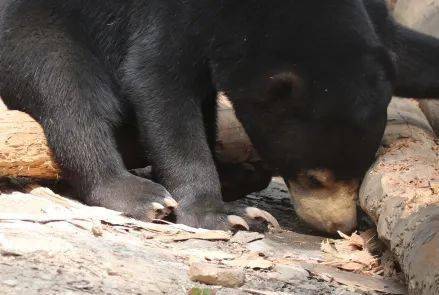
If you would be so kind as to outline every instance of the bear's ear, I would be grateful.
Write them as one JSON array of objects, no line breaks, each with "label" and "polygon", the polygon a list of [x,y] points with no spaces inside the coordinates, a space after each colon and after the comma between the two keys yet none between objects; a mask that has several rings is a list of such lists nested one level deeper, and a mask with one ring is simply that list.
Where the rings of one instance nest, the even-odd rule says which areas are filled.
[{"label": "bear's ear", "polygon": [[284,72],[274,75],[269,78],[267,93],[270,101],[283,100],[287,100],[291,103],[295,101],[297,102],[301,100],[300,98],[304,96],[305,92],[305,81],[297,72],[289,71],[288,72]]}]

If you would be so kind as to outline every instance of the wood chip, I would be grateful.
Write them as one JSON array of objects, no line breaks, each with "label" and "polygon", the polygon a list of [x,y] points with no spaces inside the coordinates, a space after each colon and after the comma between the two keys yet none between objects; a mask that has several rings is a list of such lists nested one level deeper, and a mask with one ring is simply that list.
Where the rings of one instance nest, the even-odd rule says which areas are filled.
[{"label": "wood chip", "polygon": [[344,239],[338,240],[327,240],[322,242],[321,249],[325,254],[326,264],[337,267],[341,269],[355,272],[374,273],[381,269],[378,259],[369,252],[367,245],[370,242],[364,238],[371,237],[371,233],[360,235],[355,233],[349,236],[339,232],[339,235]]},{"label": "wood chip", "polygon": [[389,279],[373,277],[366,275],[353,273],[351,272],[339,270],[330,266],[311,264],[299,262],[298,264],[315,276],[327,280],[336,282],[343,285],[348,286],[367,292],[373,292],[371,291],[381,292],[387,294],[393,294],[397,295],[402,294],[407,294],[406,288],[401,284]]}]

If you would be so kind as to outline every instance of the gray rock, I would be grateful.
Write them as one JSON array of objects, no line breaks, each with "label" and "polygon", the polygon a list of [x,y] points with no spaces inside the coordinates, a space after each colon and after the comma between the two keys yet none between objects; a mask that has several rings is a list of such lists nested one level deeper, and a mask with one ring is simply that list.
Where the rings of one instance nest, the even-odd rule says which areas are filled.
[{"label": "gray rock", "polygon": [[276,276],[277,279],[286,282],[288,282],[300,280],[307,280],[309,276],[309,273],[303,268],[299,266],[289,265],[277,265],[273,270],[277,273]]},{"label": "gray rock", "polygon": [[[395,16],[398,21],[412,28],[427,34],[437,37],[439,37],[439,0],[399,0],[395,8]],[[435,100],[420,100],[420,106],[433,128],[436,134],[439,135],[439,101]]]},{"label": "gray rock", "polygon": [[240,231],[236,233],[230,241],[231,242],[235,243],[244,244],[250,243],[255,241],[260,240],[264,238],[264,234],[263,236],[262,234],[255,232]]},{"label": "gray rock", "polygon": [[235,268],[227,268],[216,265],[209,264],[205,263],[193,263],[189,269],[189,276],[192,281],[198,282],[209,285],[215,285],[232,288],[239,287],[243,286],[245,282],[245,275],[243,270]]}]

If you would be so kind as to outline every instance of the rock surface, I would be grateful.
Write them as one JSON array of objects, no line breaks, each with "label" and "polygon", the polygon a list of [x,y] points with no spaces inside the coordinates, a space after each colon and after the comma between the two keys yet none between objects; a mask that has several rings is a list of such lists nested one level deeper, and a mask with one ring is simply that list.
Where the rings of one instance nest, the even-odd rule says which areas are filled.
[{"label": "rock surface", "polygon": [[[395,17],[400,23],[427,34],[437,37],[439,37],[439,0],[398,0],[394,7],[395,11],[394,10]],[[420,106],[433,128],[437,135],[439,135],[439,100],[420,100]]]},{"label": "rock surface", "polygon": [[215,285],[232,288],[235,288],[243,286],[245,282],[245,274],[243,270],[236,268],[229,268],[211,264],[205,263],[194,263],[190,265],[189,272],[189,276],[192,281],[201,283],[209,285]]},{"label": "rock surface", "polygon": [[[120,213],[100,208],[92,208],[59,196],[44,188],[33,188],[29,194],[17,191],[30,191],[16,186],[11,193],[9,182],[6,188],[0,186],[3,193],[0,197],[0,291],[1,295],[66,294],[186,294],[195,288],[215,290],[219,294],[374,294],[369,275],[357,275],[369,288],[344,280],[342,284],[330,278],[331,274],[320,275],[317,271],[307,276],[309,267],[318,265],[324,261],[319,249],[322,238],[288,231],[273,232],[263,237],[257,234],[240,234],[236,239],[227,233],[213,233],[178,225],[163,225],[144,223],[123,217]],[[188,274],[190,266],[197,263],[207,264],[216,269],[239,269],[232,279],[241,284],[242,274],[246,277],[244,285],[238,288],[205,285],[191,280]],[[271,189],[245,200],[236,206],[255,205],[266,194],[267,203],[271,200],[275,204],[285,197],[288,201],[289,195],[270,194],[278,189]],[[289,209],[282,211],[280,206],[276,211],[277,216],[286,215],[283,219],[291,223],[281,223],[286,228],[300,227],[288,220]],[[390,280],[397,286],[390,294],[402,294],[404,287]],[[211,282],[226,285],[231,279]],[[377,278],[383,284],[388,284],[389,279]],[[248,265],[238,266],[244,262],[252,262]],[[298,262],[308,263],[304,268]],[[222,239],[210,241],[214,236]],[[281,187],[278,182],[274,187]],[[262,267],[264,262],[268,268]]]}]

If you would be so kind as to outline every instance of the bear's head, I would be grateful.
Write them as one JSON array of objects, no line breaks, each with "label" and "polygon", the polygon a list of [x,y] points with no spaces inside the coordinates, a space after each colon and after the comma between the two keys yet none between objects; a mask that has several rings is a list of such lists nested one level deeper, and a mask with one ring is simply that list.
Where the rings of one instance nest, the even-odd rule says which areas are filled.
[{"label": "bear's head", "polygon": [[[222,36],[230,44],[213,64],[213,73],[219,88],[229,96],[235,107],[237,116],[246,130],[257,151],[270,168],[285,178],[291,190],[296,211],[301,218],[320,230],[333,233],[339,230],[350,233],[356,226],[356,198],[361,179],[374,160],[386,126],[388,105],[392,95],[392,83],[395,69],[390,53],[379,38],[361,1],[281,1],[266,9],[266,13],[259,12],[259,24],[244,20],[237,28],[234,36]],[[229,38],[236,38],[236,43],[231,42]]]}]

